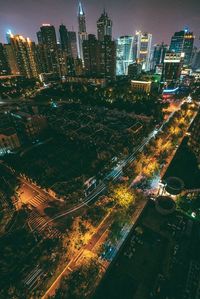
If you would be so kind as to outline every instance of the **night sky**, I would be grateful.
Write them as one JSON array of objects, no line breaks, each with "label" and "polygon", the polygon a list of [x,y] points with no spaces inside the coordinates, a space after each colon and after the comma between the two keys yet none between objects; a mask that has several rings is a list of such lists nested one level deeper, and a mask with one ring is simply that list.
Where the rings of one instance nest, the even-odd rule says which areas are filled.
[{"label": "night sky", "polygon": [[[87,21],[87,33],[96,33],[96,21],[105,6],[109,14],[113,21],[113,33],[114,37],[127,34],[132,34],[137,30],[147,31],[153,34],[153,42],[159,42],[164,41],[169,42],[171,35],[176,31],[181,30],[184,26],[188,26],[195,33],[197,40],[200,34],[200,0],[82,0],[85,9]],[[50,23],[58,27],[61,22],[66,25],[70,30],[73,25],[77,31],[77,0],[0,0],[0,40],[5,42],[5,33],[10,28],[14,34],[21,34],[36,40],[36,33],[42,23]]]}]

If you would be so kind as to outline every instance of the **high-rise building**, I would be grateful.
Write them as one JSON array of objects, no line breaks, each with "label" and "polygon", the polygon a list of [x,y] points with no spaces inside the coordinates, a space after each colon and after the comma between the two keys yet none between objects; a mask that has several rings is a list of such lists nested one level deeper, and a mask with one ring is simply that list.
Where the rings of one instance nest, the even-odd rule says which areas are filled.
[{"label": "high-rise building", "polygon": [[105,36],[104,41],[99,41],[97,40],[95,35],[88,35],[88,40],[84,41],[83,44],[83,49],[85,65],[86,74],[89,76],[93,77],[104,78],[110,80],[114,79],[116,75],[116,46],[114,41],[112,41],[110,36]]},{"label": "high-rise building", "polygon": [[39,31],[35,34],[37,35],[38,43],[39,45],[43,44],[42,35],[42,33],[43,32]]},{"label": "high-rise building", "polygon": [[104,11],[100,17],[97,22],[97,36],[99,41],[103,41],[105,36],[110,36],[112,40],[112,22],[105,10]]},{"label": "high-rise building", "polygon": [[116,42],[116,74],[117,76],[121,76],[128,75],[128,66],[131,64],[133,64],[133,43],[134,39],[133,36],[121,36],[123,37],[119,37]]},{"label": "high-rise building", "polygon": [[5,48],[4,49],[4,45],[0,43],[0,75],[7,75],[11,73],[10,67],[8,61]]},{"label": "high-rise building", "polygon": [[142,64],[142,69],[146,71],[149,71],[150,69],[151,49],[152,39],[152,34],[146,33],[142,33],[141,31],[137,31],[135,36],[134,47],[134,59],[140,63]]},{"label": "high-rise building", "polygon": [[163,68],[162,79],[162,81],[167,83],[170,84],[176,85],[180,78],[182,66],[183,66],[184,57],[184,53],[176,53],[168,51],[165,56]]},{"label": "high-rise building", "polygon": [[88,75],[92,77],[95,77],[99,75],[99,43],[97,40],[95,35],[89,34],[88,36],[88,40],[83,41],[83,47],[84,63],[86,75]]},{"label": "high-rise building", "polygon": [[67,51],[67,54],[70,55],[69,37],[68,32],[68,31],[65,25],[61,24],[59,28],[60,40],[61,48],[63,51]]},{"label": "high-rise building", "polygon": [[38,42],[42,42],[41,43],[46,45],[50,48],[54,48],[57,44],[56,35],[55,27],[53,25],[49,24],[44,24],[40,27],[40,31],[37,34],[38,38],[39,36]]},{"label": "high-rise building", "polygon": [[196,50],[196,52],[194,54],[192,62],[192,68],[195,70],[199,70],[200,68],[200,50]]},{"label": "high-rise building", "polygon": [[128,76],[133,79],[134,77],[134,79],[136,78],[141,74],[142,70],[142,65],[138,63],[132,63],[134,64],[130,64],[128,67]]},{"label": "high-rise building", "polygon": [[20,73],[17,63],[16,57],[12,47],[11,44],[5,44],[4,46],[5,50],[9,65],[11,72],[12,75],[19,75]]},{"label": "high-rise building", "polygon": [[104,78],[106,78],[110,80],[114,79],[116,75],[116,45],[114,41],[113,42],[110,36],[105,36],[104,39],[104,41],[99,42],[99,54],[100,72],[100,76]]},{"label": "high-rise building", "polygon": [[23,36],[19,35],[12,35],[12,33],[10,37],[11,45],[12,49],[15,56],[18,68],[20,74],[28,78],[38,77],[38,73],[36,61],[36,56],[35,43],[33,42],[28,38],[24,38]]},{"label": "high-rise building", "polygon": [[77,59],[78,55],[77,46],[76,32],[72,31],[68,31],[65,25],[60,25],[59,30],[60,36],[60,40],[61,48],[62,50],[67,52],[68,57],[75,59]]},{"label": "high-rise building", "polygon": [[166,52],[168,51],[168,46],[166,44],[162,43],[161,44],[157,44],[154,46],[152,62],[152,67],[154,70],[156,66],[161,65],[163,64]]},{"label": "high-rise building", "polygon": [[83,51],[83,41],[86,40],[87,40],[86,22],[85,11],[84,13],[83,7],[81,1],[79,1],[78,10],[78,28],[79,32],[78,33],[79,51],[79,57],[82,61],[84,64]]},{"label": "high-rise building", "polygon": [[41,45],[40,49],[42,53],[41,54],[42,58],[44,59],[44,63],[46,66],[46,72],[51,73],[52,73],[56,76],[60,76],[59,63],[59,52],[57,43],[55,27],[52,25],[48,24],[44,24],[40,27],[40,31],[37,34],[38,39],[38,43]]},{"label": "high-rise building", "polygon": [[71,56],[73,59],[77,59],[78,55],[77,45],[77,41],[76,32],[74,31],[68,31],[68,34],[70,49]]},{"label": "high-rise building", "polygon": [[170,50],[171,51],[175,53],[185,53],[184,61],[184,65],[185,65],[189,66],[191,63],[192,54],[194,42],[194,37],[193,32],[189,32],[188,28],[179,32],[175,32],[171,39]]}]

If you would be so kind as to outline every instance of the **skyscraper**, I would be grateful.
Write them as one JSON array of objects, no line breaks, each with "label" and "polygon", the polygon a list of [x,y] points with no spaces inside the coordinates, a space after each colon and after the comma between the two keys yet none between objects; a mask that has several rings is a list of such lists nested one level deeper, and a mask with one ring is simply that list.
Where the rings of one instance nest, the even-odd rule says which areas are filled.
[{"label": "skyscraper", "polygon": [[116,42],[116,74],[117,76],[128,75],[128,66],[133,63],[133,43],[134,39],[133,36],[121,36],[123,37],[119,37]]},{"label": "skyscraper", "polygon": [[157,65],[162,65],[164,61],[165,55],[168,49],[168,46],[166,44],[162,43],[161,44],[157,44],[154,46],[152,62],[152,67],[154,70]]},{"label": "skyscraper", "polygon": [[152,40],[152,34],[146,33],[142,33],[141,31],[137,31],[135,36],[134,47],[134,56],[135,60],[142,64],[142,69],[149,72],[150,68],[151,48]]},{"label": "skyscraper", "polygon": [[77,59],[78,55],[77,43],[76,32],[74,31],[68,31],[68,35],[70,48],[71,55],[73,59]]},{"label": "skyscraper", "polygon": [[78,28],[79,32],[78,33],[79,51],[79,58],[81,58],[84,64],[83,51],[83,41],[86,40],[87,40],[86,22],[85,11],[84,13],[83,7],[81,1],[79,1],[78,10]]},{"label": "skyscraper", "polygon": [[112,23],[111,19],[110,19],[105,11],[104,9],[104,11],[100,17],[97,22],[97,33],[98,39],[99,41],[103,41],[105,36],[110,36],[112,39]]},{"label": "skyscraper", "polygon": [[[63,61],[65,60],[67,73],[69,75],[75,75],[75,60],[77,59],[78,55],[77,48],[76,33],[72,31],[68,31],[65,25],[60,25],[59,30],[60,36],[61,52],[62,50],[63,59],[65,56],[65,59]],[[64,64],[62,64],[62,69],[64,69]]]},{"label": "skyscraper", "polygon": [[56,34],[55,27],[53,25],[47,24],[43,24],[40,28],[40,32],[38,34],[41,40],[42,41],[37,40],[43,44],[47,45],[50,49],[55,47],[57,45]]},{"label": "skyscraper", "polygon": [[24,38],[23,36],[19,35],[15,35],[15,36],[11,34],[10,38],[11,44],[12,49],[15,56],[18,68],[21,75],[23,75],[28,78],[38,77],[38,73],[36,61],[35,44],[36,43],[32,42],[29,38]]},{"label": "skyscraper", "polygon": [[197,50],[195,54],[194,55],[192,63],[192,68],[195,70],[199,70],[200,68],[200,50]]},{"label": "skyscraper", "polygon": [[115,78],[116,74],[116,46],[115,41],[112,41],[111,37],[107,35],[107,36],[104,37],[104,41],[99,42],[99,50],[100,76],[109,79],[107,80],[111,80]]},{"label": "skyscraper", "polygon": [[67,52],[68,55],[72,54],[70,52],[69,37],[68,31],[65,25],[61,24],[59,28],[60,40],[61,48],[62,50]]},{"label": "skyscraper", "polygon": [[178,81],[179,81],[183,64],[184,58],[184,53],[176,53],[168,51],[165,56],[163,69],[162,80],[162,81],[167,83],[167,84],[175,86]]},{"label": "skyscraper", "polygon": [[75,59],[77,59],[78,55],[77,47],[76,32],[72,31],[68,31],[65,25],[61,24],[59,28],[60,40],[61,48],[62,50],[67,52],[68,57]]},{"label": "skyscraper", "polygon": [[175,53],[185,53],[184,62],[185,65],[189,66],[191,63],[192,54],[194,41],[194,36],[192,32],[189,32],[188,28],[179,32],[175,32],[171,39],[170,50],[171,51]]},{"label": "skyscraper", "polygon": [[95,35],[91,34],[88,35],[88,40],[83,41],[83,48],[84,62],[86,74],[92,77],[95,77],[99,75],[99,43],[97,40]]},{"label": "skyscraper", "polygon": [[37,34],[38,39],[38,43],[41,45],[40,49],[42,57],[43,57],[42,62],[44,58],[44,63],[46,66],[46,70],[48,73],[52,73],[56,75],[59,75],[59,62],[58,47],[56,38],[56,34],[55,27],[52,25],[48,24],[44,24],[40,27],[40,31]]}]

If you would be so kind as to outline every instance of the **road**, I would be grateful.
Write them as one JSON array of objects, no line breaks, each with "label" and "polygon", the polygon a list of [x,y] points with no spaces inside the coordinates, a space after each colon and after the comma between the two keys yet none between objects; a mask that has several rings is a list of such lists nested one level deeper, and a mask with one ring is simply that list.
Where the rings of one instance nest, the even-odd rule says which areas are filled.
[{"label": "road", "polygon": [[[155,130],[149,134],[149,136],[143,140],[141,144],[135,148],[132,154],[118,164],[118,166],[109,173],[100,184],[98,184],[96,188],[90,195],[85,198],[84,202],[73,208],[58,215],[43,225],[43,228],[51,222],[65,216],[78,210],[87,205],[97,198],[101,193],[107,189],[106,182],[108,178],[111,181],[115,181],[118,177],[122,175],[123,171],[123,167],[135,160],[138,153],[143,151],[144,147],[160,132],[161,132],[164,126],[174,114],[174,112],[172,112],[167,120],[163,122],[159,129]],[[98,227],[95,232],[90,241],[85,247],[81,249],[79,253],[74,257],[72,259],[66,266],[50,287],[42,298],[45,299],[55,294],[55,291],[59,286],[62,277],[68,273],[68,271],[73,271],[77,263],[82,256],[85,250],[89,250],[92,251],[95,246],[102,237],[102,236],[106,231],[112,222],[112,218],[106,217]],[[118,251],[121,245],[126,238],[130,230],[130,227],[124,229],[122,238],[121,238],[119,243],[114,249],[112,256],[112,260]],[[131,224],[131,228],[137,220],[147,203],[136,209],[135,220]]]},{"label": "road", "polygon": [[[40,230],[44,229],[46,226],[53,222],[77,211],[80,210],[91,203],[98,199],[99,196],[107,189],[107,185],[106,183],[108,179],[112,182],[116,181],[123,173],[123,167],[131,163],[135,160],[138,153],[142,152],[145,146],[148,145],[151,140],[155,138],[157,134],[161,132],[165,124],[167,124],[170,119],[174,116],[175,111],[174,111],[169,115],[168,119],[163,122],[159,129],[155,129],[143,140],[141,144],[134,149],[133,153],[128,156],[127,158],[120,162],[118,166],[113,169],[110,173],[106,175],[102,181],[96,187],[81,203],[72,208],[65,211],[50,219],[44,224],[40,227],[39,226],[34,229],[40,228]],[[179,106],[176,111],[181,107]],[[179,104],[182,105],[183,103]]]},{"label": "road", "polygon": [[[50,296],[52,296],[55,294],[56,290],[59,286],[62,278],[70,272],[71,272],[76,268],[79,261],[84,255],[84,253],[88,251],[93,252],[94,249],[100,241],[102,237],[108,229],[111,224],[112,224],[113,220],[113,216],[116,215],[111,212],[109,212],[96,229],[89,242],[81,249],[79,253],[74,256],[55,280],[53,283],[42,298],[42,299],[46,299]],[[131,224],[123,229],[122,237],[121,237],[119,241],[116,245],[112,253],[112,255],[110,261],[111,262],[117,253],[119,249],[129,233],[134,224],[135,224],[143,211],[147,203],[147,199],[143,201],[139,202],[137,207],[136,208],[132,218]],[[104,266],[105,270],[109,265],[107,262]]]},{"label": "road", "polygon": [[85,245],[69,262],[65,267],[63,270],[55,280],[53,283],[42,298],[43,299],[45,299],[49,297],[54,295],[57,288],[58,288],[62,278],[65,275],[70,271],[71,272],[75,267],[78,261],[82,256],[83,255],[85,250],[92,250],[99,240],[104,232],[105,232],[112,222],[112,218],[110,212],[103,220],[96,229],[88,244]]}]

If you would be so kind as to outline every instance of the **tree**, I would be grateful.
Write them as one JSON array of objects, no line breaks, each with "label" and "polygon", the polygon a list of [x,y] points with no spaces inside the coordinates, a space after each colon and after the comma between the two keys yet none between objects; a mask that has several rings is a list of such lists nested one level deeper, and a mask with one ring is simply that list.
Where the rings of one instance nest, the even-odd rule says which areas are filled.
[{"label": "tree", "polygon": [[178,136],[180,133],[180,128],[178,126],[174,127],[172,126],[170,129],[170,133],[174,136]]},{"label": "tree", "polygon": [[158,160],[154,160],[152,161],[147,165],[146,166],[144,169],[144,172],[142,172],[146,175],[145,176],[149,177],[153,175],[155,171],[156,172],[158,170],[159,166],[158,162],[156,161]]},{"label": "tree", "polygon": [[129,206],[133,203],[134,203],[135,199],[135,194],[130,191],[127,186],[123,184],[124,185],[119,185],[115,187],[112,193],[112,196],[113,198],[119,206],[123,208],[128,209]]}]

